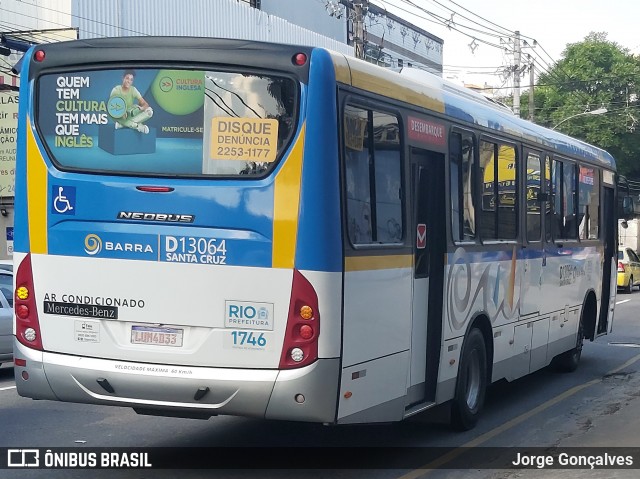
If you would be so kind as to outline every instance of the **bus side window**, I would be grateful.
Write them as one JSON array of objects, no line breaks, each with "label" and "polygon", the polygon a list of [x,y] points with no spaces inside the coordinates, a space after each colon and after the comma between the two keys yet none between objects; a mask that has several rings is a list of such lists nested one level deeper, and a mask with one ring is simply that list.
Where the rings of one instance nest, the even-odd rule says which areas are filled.
[{"label": "bus side window", "polygon": [[553,176],[552,181],[553,185],[554,207],[554,239],[577,239],[578,235],[576,189],[576,166],[574,163],[553,159]]},{"label": "bus side window", "polygon": [[598,170],[591,167],[580,166],[579,181],[579,238],[583,240],[586,239],[597,239],[598,235],[600,184]]},{"label": "bus side window", "polygon": [[553,239],[557,239],[562,238],[562,226],[563,222],[562,203],[563,198],[562,187],[562,163],[554,159],[552,162],[552,183],[553,205]]},{"label": "bus side window", "polygon": [[541,164],[540,157],[537,153],[529,152],[527,158],[527,169],[526,176],[527,180],[526,189],[526,227],[527,241],[539,241],[541,236],[541,204],[539,200],[539,193],[541,190]]},{"label": "bus side window", "polygon": [[367,110],[348,105],[345,108],[345,167],[347,207],[347,225],[349,237],[353,244],[397,244],[402,243],[404,231],[403,217],[402,170],[400,138],[398,117],[378,111]]},{"label": "bus side window", "polygon": [[482,141],[480,145],[480,164],[482,175],[482,210],[480,220],[481,235],[483,239],[489,239],[512,240],[517,238],[517,226],[518,170],[516,164],[516,152],[513,146]]},{"label": "bus side window", "polygon": [[475,141],[473,135],[467,132],[455,132],[451,134],[449,154],[449,182],[451,189],[451,230],[454,241],[470,241],[476,238],[476,209],[474,200],[476,196],[475,173]]},{"label": "bus side window", "polygon": [[375,188],[375,243],[398,243],[402,242],[403,235],[401,159],[400,142],[398,120],[394,115],[373,111],[373,128],[374,132],[373,145]]},{"label": "bus side window", "polygon": [[518,176],[518,171],[516,161],[516,152],[513,146],[506,145],[499,145],[498,152],[498,199],[497,203],[498,207],[498,222],[497,239],[516,239],[518,235],[517,230],[518,226],[517,209],[518,189],[517,184]]},{"label": "bus side window", "polygon": [[480,167],[482,183],[481,211],[479,221],[480,232],[482,239],[496,239],[496,197],[497,184],[495,172],[494,161],[496,145],[492,143],[481,141],[480,146]]},{"label": "bus side window", "polygon": [[474,239],[476,235],[476,225],[475,214],[476,208],[475,204],[477,200],[476,166],[477,162],[476,155],[475,140],[472,135],[467,135],[463,138],[462,149],[462,180],[463,202],[463,228],[464,239]]},{"label": "bus side window", "polygon": [[455,241],[461,240],[462,223],[462,215],[461,208],[462,200],[461,169],[462,143],[460,133],[452,132],[449,143],[450,146],[449,159],[450,189],[451,209],[451,220],[452,236]]},{"label": "bus side window", "polygon": [[577,239],[578,235],[577,210],[576,177],[576,164],[563,161],[563,205],[564,209],[563,214],[563,237],[569,239]]},{"label": "bus side window", "polygon": [[347,216],[349,237],[353,244],[367,244],[372,242],[371,199],[370,194],[371,190],[369,168],[369,159],[370,149],[369,144],[368,111],[348,105],[345,109],[344,125],[345,129],[346,194],[347,202]]},{"label": "bus side window", "polygon": [[544,168],[544,191],[546,195],[546,200],[544,204],[545,240],[550,243],[553,239],[554,213],[553,211],[554,201],[551,172],[552,172],[552,159],[547,155],[545,155]]}]

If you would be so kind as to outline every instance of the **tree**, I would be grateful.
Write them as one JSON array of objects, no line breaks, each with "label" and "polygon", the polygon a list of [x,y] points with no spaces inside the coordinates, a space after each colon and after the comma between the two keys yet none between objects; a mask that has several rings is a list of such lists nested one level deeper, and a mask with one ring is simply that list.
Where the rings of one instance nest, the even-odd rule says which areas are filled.
[{"label": "tree", "polygon": [[[602,115],[580,115],[563,122],[557,130],[607,150],[616,158],[620,173],[632,177],[640,177],[640,124],[636,125],[636,118],[640,120],[640,60],[618,44],[607,40],[607,34],[591,32],[582,42],[568,44],[562,55],[562,59],[539,77],[534,92],[535,122],[551,128],[569,117],[587,111],[605,107],[609,111]],[[525,112],[528,104],[528,94],[524,94],[521,103]]]}]

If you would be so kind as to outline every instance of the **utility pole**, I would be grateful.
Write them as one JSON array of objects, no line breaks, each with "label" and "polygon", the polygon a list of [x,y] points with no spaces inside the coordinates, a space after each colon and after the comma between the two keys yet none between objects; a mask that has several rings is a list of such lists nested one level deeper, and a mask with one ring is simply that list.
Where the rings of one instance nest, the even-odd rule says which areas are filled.
[{"label": "utility pole", "polygon": [[534,88],[535,76],[534,63],[533,59],[531,55],[527,55],[529,62],[529,119],[532,123],[534,120]]},{"label": "utility pole", "polygon": [[353,24],[354,34],[353,42],[354,44],[354,54],[356,58],[365,59],[364,42],[364,16],[368,10],[368,0],[356,0],[353,2],[354,16]]},{"label": "utility pole", "polygon": [[513,72],[514,76],[513,81],[513,106],[514,114],[519,117],[520,115],[520,79],[521,71],[520,67],[521,59],[521,55],[520,32],[515,30],[514,47],[514,65]]},{"label": "utility pole", "polygon": [[534,40],[532,45],[525,40],[521,43],[521,36],[519,31],[515,31],[514,36],[507,39],[500,39],[501,44],[508,45],[507,50],[514,55],[513,65],[504,68],[504,74],[505,78],[513,75],[513,111],[515,115],[520,116],[520,100],[521,76],[528,67],[530,73],[529,108],[529,117],[533,121],[533,97],[534,75],[535,71],[533,67],[533,60],[531,55],[527,55],[528,59],[528,63],[522,66],[522,50],[528,48],[534,48],[538,43]]}]

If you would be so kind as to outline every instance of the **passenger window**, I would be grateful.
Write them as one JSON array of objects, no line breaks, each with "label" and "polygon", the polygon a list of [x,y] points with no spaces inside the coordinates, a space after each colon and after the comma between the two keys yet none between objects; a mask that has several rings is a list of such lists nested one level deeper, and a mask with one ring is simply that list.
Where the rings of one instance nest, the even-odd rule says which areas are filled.
[{"label": "passenger window", "polygon": [[480,231],[483,239],[515,239],[517,235],[517,177],[516,156],[514,147],[497,143],[482,141],[480,145],[480,169],[483,180],[482,191],[482,210],[480,218]]},{"label": "passenger window", "polygon": [[576,189],[576,165],[567,161],[553,160],[552,188],[552,192],[554,200],[554,219],[553,223],[554,239],[576,239],[578,235]]},{"label": "passenger window", "polygon": [[386,113],[359,108],[348,104],[345,109],[344,125],[345,129],[345,163],[348,233],[352,244],[402,243],[404,228],[403,221],[401,151],[398,117]]},{"label": "passenger window", "polygon": [[545,203],[544,219],[545,225],[545,238],[547,242],[551,242],[553,238],[554,218],[553,207],[554,209],[554,199],[551,174],[552,170],[552,161],[550,157],[545,154],[544,169],[544,191],[547,196]]},{"label": "passenger window", "polygon": [[473,135],[467,132],[461,133],[456,132],[451,135],[450,148],[450,178],[451,200],[451,215],[453,239],[457,241],[473,240],[476,236],[475,213],[476,209],[475,202],[476,193],[475,174],[475,140]]},{"label": "passenger window", "polygon": [[576,190],[576,168],[574,164],[563,161],[563,214],[562,237],[569,239],[575,239],[578,237],[577,232],[577,213]]},{"label": "passenger window", "polygon": [[600,186],[598,170],[590,167],[581,166],[579,176],[579,239],[597,239],[599,236],[599,208]]},{"label": "passenger window", "polygon": [[541,204],[539,200],[539,194],[541,190],[541,170],[542,172],[540,156],[537,153],[529,152],[527,158],[527,173],[526,196],[526,209],[527,213],[526,218],[527,241],[539,241],[541,238]]}]

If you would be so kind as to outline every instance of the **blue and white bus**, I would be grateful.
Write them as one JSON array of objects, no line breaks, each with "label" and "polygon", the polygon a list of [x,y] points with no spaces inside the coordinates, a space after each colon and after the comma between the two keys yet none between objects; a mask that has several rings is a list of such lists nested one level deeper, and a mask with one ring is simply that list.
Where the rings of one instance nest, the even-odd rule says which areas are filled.
[{"label": "blue and white bus", "polygon": [[570,371],[577,367],[584,339],[594,339],[611,328],[616,290],[615,160],[605,151],[523,120],[474,93],[413,70],[398,73],[319,48],[218,39],[141,37],[86,40],[34,46],[25,56],[21,82],[16,185],[15,260],[15,366],[18,394],[32,398],[129,407],[142,414],[196,417],[230,415],[336,424],[400,421],[440,403],[451,403],[453,424],[464,430],[475,426],[489,384],[500,379],[513,380],[551,364]]}]

